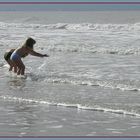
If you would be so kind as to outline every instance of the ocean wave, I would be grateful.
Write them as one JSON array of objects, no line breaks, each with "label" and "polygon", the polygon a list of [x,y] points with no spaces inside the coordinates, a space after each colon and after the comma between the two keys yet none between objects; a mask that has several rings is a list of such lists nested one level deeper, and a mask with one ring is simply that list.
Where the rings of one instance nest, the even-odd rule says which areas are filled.
[{"label": "ocean wave", "polygon": [[87,53],[100,54],[104,54],[119,55],[140,55],[140,48],[127,48],[129,47],[122,49],[124,48],[118,49],[120,48],[98,48],[94,46],[90,46],[90,48],[88,45],[88,48],[85,44],[85,46],[79,47],[75,48],[77,47],[68,47],[64,46],[66,47],[62,46],[61,47],[59,46],[55,46],[51,47],[53,46],[47,48],[49,51],[54,52],[61,52],[76,53]]},{"label": "ocean wave", "polygon": [[56,78],[46,78],[44,81],[44,82],[58,84],[64,83],[65,84],[81,85],[84,86],[97,86],[107,88],[116,89],[124,91],[140,91],[140,84],[139,86],[134,84],[135,83],[134,81],[118,80],[99,80],[95,79],[85,80],[75,80],[77,79],[72,80],[68,79]]},{"label": "ocean wave", "polygon": [[83,78],[70,77],[62,78],[62,76],[60,75],[56,75],[58,76],[54,75],[54,76],[52,75],[48,76],[50,75],[43,75],[31,73],[27,73],[26,76],[27,76],[26,80],[30,80],[33,81],[46,83],[61,84],[69,84],[73,85],[90,86],[98,86],[98,87],[114,89],[125,91],[132,91],[137,92],[135,91],[140,91],[140,81],[126,80],[105,80],[91,79],[93,78],[89,79],[85,79],[85,77],[83,81]]},{"label": "ocean wave", "polygon": [[122,109],[115,109],[103,107],[99,106],[100,105],[88,106],[80,104],[73,104],[54,102],[52,100],[52,102],[44,100],[38,99],[29,99],[20,97],[16,97],[10,96],[6,95],[8,96],[0,96],[0,98],[7,101],[7,100],[9,101],[30,103],[43,104],[45,104],[53,106],[60,106],[72,108],[75,108],[83,110],[96,111],[102,112],[106,112],[118,114],[123,115],[128,115],[133,116],[140,117],[140,114],[134,111],[135,110],[129,111]]},{"label": "ocean wave", "polygon": [[[82,78],[83,77],[67,76],[66,74],[64,78],[63,75],[59,74],[55,75],[51,74],[52,75],[46,74],[42,74],[30,72],[29,72],[24,75],[27,77],[26,80],[40,82],[46,83],[59,84],[69,84],[73,85],[90,86],[96,86],[104,88],[108,88],[113,89],[125,91],[132,91],[137,92],[135,91],[140,91],[140,81],[138,80],[120,80],[119,79],[113,80],[114,79],[106,80],[105,79],[103,80],[95,79],[86,77]],[[2,67],[8,67],[7,63],[6,65],[4,65],[2,64]],[[14,78],[16,76],[14,75],[8,75]]]},{"label": "ocean wave", "polygon": [[[139,35],[140,27],[140,23],[130,24],[96,24],[90,23],[72,24],[68,23],[46,24],[37,24],[17,23],[10,23],[0,22],[0,30],[8,30],[9,28],[9,31],[4,31],[4,35],[5,33],[9,35],[11,33],[10,37],[4,36],[1,42],[1,45],[5,46],[7,41],[10,41],[10,45],[11,44],[11,40],[16,40],[16,39],[23,30],[23,36],[29,33],[32,34],[37,34],[37,37],[40,38],[40,48],[44,48],[45,45],[47,50],[47,51],[56,52],[66,52],[77,53],[77,52],[101,54],[126,55],[140,55],[140,50],[139,46],[140,44],[140,40],[137,36],[138,33]],[[14,41],[13,46],[17,46],[17,42]],[[87,39],[88,35],[90,34],[91,38]],[[83,32],[82,36],[81,37],[79,33]],[[13,30],[18,31],[13,34]],[[85,37],[84,38],[84,33],[87,33]],[[31,30],[27,32],[26,32],[29,28]],[[118,41],[117,45],[116,43],[116,38]],[[62,30],[58,33],[57,30]],[[131,31],[133,31],[133,36],[131,33]],[[122,34],[122,37],[120,37],[120,34]],[[130,40],[132,36],[132,41],[130,41]],[[36,33],[36,29],[37,31],[39,33]],[[104,43],[107,41],[108,41],[108,43]],[[76,32],[78,32],[78,36],[77,34]],[[92,33],[94,33],[93,35],[92,37]],[[9,42],[8,42],[8,46],[9,46]],[[97,35],[96,33],[97,30]],[[109,33],[107,32],[110,31]],[[124,36],[124,41],[123,39]],[[105,37],[105,41],[104,40]]]},{"label": "ocean wave", "polygon": [[[140,23],[128,24],[100,24],[86,23],[74,24],[68,23],[64,23],[48,24],[33,24],[27,23],[29,24],[25,23],[10,23],[0,22],[0,29],[9,27],[26,28],[32,28],[36,29],[35,28],[39,29],[40,28],[54,30],[58,30],[60,29],[73,31],[77,32],[75,31],[83,31],[81,32],[89,31],[117,31],[115,32],[120,31],[128,31],[133,30],[140,31]],[[27,18],[26,20],[28,20]]]}]

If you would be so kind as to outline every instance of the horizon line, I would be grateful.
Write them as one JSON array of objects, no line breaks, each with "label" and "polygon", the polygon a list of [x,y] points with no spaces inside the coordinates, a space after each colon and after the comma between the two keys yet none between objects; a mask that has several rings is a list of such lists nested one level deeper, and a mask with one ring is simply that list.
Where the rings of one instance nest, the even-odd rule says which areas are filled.
[{"label": "horizon line", "polygon": [[140,4],[140,2],[63,2],[59,1],[61,2],[0,2],[0,4],[91,4],[95,5],[108,4],[108,5],[113,4],[119,5],[120,4],[124,5],[129,4],[129,5]]}]

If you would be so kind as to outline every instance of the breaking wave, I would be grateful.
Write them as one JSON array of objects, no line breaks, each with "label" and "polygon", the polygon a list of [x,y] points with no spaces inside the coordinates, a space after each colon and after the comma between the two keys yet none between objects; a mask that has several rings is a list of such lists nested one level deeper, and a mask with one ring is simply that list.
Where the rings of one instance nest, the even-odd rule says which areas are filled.
[{"label": "breaking wave", "polygon": [[125,81],[121,80],[123,81],[119,80],[100,80],[94,79],[90,80],[92,79],[88,80],[75,80],[77,79],[72,80],[68,79],[56,78],[47,78],[43,81],[49,83],[61,84],[59,83],[68,84],[78,85],[87,86],[97,86],[105,88],[109,88],[114,89],[125,91],[140,91],[140,85],[138,83],[140,82],[131,81],[127,80],[129,81],[123,80]]},{"label": "breaking wave", "polygon": [[[140,55],[140,40],[136,35],[136,33],[139,34],[140,28],[140,23],[130,24],[94,24],[90,23],[72,24],[68,23],[46,24],[38,24],[16,23],[10,23],[0,22],[0,30],[1,30],[5,31],[2,33],[8,32],[8,35],[4,35],[3,39],[1,42],[2,45],[7,45],[4,40],[7,42],[7,38],[12,40],[16,40],[17,36],[17,35],[12,35],[13,34],[13,30],[17,30],[18,37],[21,32],[21,30],[26,37],[27,31],[31,34],[36,34],[36,30],[38,32],[36,37],[41,39],[40,44],[42,49],[45,45],[47,50],[47,51],[58,52],[70,52],[75,53],[80,52],[89,53],[106,54],[127,55]],[[86,38],[84,38],[84,33],[87,33]],[[135,34],[131,37],[131,31]],[[91,36],[92,37],[88,40],[87,36]],[[13,46],[17,46],[16,41],[13,45]],[[80,35],[81,31],[83,33],[81,37]],[[11,37],[10,39],[9,34],[10,33],[11,33]],[[127,37],[123,40],[122,37]],[[107,42],[104,42],[104,36],[105,37],[105,41]],[[116,40],[118,40],[117,44],[116,45]],[[130,38],[132,38],[132,41],[130,41]],[[103,36],[101,35],[103,32]],[[122,36],[121,38],[120,36],[121,34]],[[96,39],[95,37],[97,37],[97,41]],[[27,30],[30,29],[30,31]],[[59,30],[59,32],[56,31]],[[115,34],[115,36],[112,35]]]},{"label": "breaking wave", "polygon": [[47,75],[43,75],[31,73],[27,73],[26,76],[27,76],[26,80],[46,83],[61,84],[69,84],[73,85],[77,86],[75,85],[88,86],[96,86],[104,88],[108,88],[113,89],[125,91],[132,91],[137,92],[135,91],[140,91],[140,81],[136,80],[138,81],[130,80],[105,80],[91,79],[93,78],[89,79],[86,79],[73,77],[72,79],[72,77],[70,78],[71,77],[62,78],[60,74],[60,76],[50,75],[51,76]]},{"label": "breaking wave", "polygon": [[129,111],[121,109],[112,109],[104,107],[100,107],[99,105],[89,106],[84,105],[80,104],[74,104],[60,103],[54,102],[38,99],[31,99],[19,97],[14,97],[10,96],[6,95],[8,96],[0,96],[0,99],[17,102],[32,103],[41,104],[45,104],[53,106],[61,106],[66,107],[75,108],[83,110],[97,111],[102,112],[106,112],[118,114],[127,115],[133,116],[140,117],[140,114],[132,110],[133,111]]},{"label": "breaking wave", "polygon": [[35,28],[33,29],[38,28],[36,29],[41,28],[53,30],[61,29],[65,30],[80,31],[109,31],[126,31],[135,30],[140,31],[140,23],[130,24],[97,24],[87,23],[75,24],[65,23],[49,24],[35,24],[19,23],[10,23],[0,22],[0,29],[9,27],[26,28]]},{"label": "breaking wave", "polygon": [[48,50],[54,52],[66,52],[75,53],[79,52],[79,53],[81,52],[86,53],[101,54],[121,55],[140,55],[140,48],[126,48],[122,49],[116,48],[118,49],[114,48],[109,47],[111,48],[103,48],[101,49],[94,46],[87,47],[86,44],[85,46],[77,47],[78,46],[74,47],[66,47],[62,46],[60,47],[58,46],[54,47],[52,46],[48,47]]}]

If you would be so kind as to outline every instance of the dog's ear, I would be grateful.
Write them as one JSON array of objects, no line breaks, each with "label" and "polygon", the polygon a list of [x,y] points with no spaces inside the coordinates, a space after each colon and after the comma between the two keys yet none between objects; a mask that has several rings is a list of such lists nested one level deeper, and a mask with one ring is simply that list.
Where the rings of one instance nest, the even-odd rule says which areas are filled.
[{"label": "dog's ear", "polygon": [[26,46],[33,46],[36,42],[34,39],[30,38],[29,37],[26,41]]}]

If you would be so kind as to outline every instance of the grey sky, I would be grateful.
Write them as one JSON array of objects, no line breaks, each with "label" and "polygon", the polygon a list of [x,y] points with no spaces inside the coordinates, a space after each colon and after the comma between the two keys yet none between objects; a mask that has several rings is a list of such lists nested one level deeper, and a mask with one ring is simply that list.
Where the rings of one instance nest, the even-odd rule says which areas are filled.
[{"label": "grey sky", "polygon": [[[55,5],[50,5],[44,4],[46,5],[0,5],[0,11],[44,11],[48,10],[57,11],[89,11],[96,10],[96,11],[100,10],[104,11],[105,10],[140,10],[140,4],[130,5],[98,5],[92,5],[94,4],[89,5],[85,4],[86,5],[62,5],[64,4],[60,5],[53,4]],[[140,0],[0,0],[0,2],[34,2],[41,2],[39,1],[46,2],[76,2],[74,1],[81,2],[113,2],[135,2],[140,2]]]},{"label": "grey sky", "polygon": [[135,2],[133,1],[138,2],[140,2],[140,0],[0,0],[0,2],[41,2],[39,1],[46,2],[61,2],[59,1],[64,2],[76,2],[74,1],[81,2],[88,2],[86,1],[91,2]]}]

